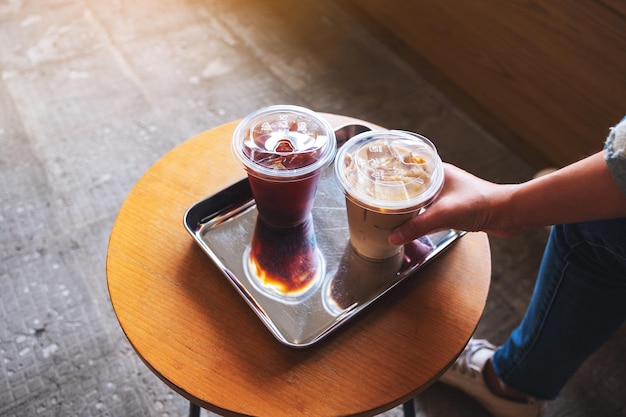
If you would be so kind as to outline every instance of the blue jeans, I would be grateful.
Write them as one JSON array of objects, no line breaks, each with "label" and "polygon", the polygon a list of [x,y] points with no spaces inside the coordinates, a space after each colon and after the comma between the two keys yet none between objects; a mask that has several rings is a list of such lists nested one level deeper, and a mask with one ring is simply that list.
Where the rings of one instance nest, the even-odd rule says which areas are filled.
[{"label": "blue jeans", "polygon": [[626,316],[626,218],[610,220],[554,226],[549,237],[532,298],[522,322],[512,333],[504,345],[496,350],[493,359],[493,364],[497,374],[507,385],[537,398],[548,400],[556,398],[561,389],[587,357],[607,341],[622,325]]}]

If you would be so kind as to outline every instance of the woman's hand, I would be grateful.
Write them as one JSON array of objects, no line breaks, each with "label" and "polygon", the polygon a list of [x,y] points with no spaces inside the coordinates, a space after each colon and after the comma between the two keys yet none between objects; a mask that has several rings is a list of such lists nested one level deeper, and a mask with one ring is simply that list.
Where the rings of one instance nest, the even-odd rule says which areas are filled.
[{"label": "woman's hand", "polygon": [[485,231],[494,235],[507,236],[512,235],[514,231],[509,231],[507,225],[501,221],[498,207],[506,204],[507,194],[510,185],[498,185],[479,178],[453,165],[444,164],[445,179],[444,186],[438,199],[421,214],[404,223],[392,232],[389,239],[392,244],[401,245],[409,242],[421,236],[444,229],[453,229],[469,231]]},{"label": "woman's hand", "polygon": [[520,184],[499,185],[481,179],[450,164],[444,164],[445,183],[441,193],[434,203],[421,214],[407,221],[392,232],[389,238],[390,243],[398,245],[404,244],[426,234],[445,229],[453,229],[469,231],[482,231],[498,237],[509,237],[534,227],[621,217],[626,217],[626,195],[619,189],[604,160],[604,150],[552,173]]}]

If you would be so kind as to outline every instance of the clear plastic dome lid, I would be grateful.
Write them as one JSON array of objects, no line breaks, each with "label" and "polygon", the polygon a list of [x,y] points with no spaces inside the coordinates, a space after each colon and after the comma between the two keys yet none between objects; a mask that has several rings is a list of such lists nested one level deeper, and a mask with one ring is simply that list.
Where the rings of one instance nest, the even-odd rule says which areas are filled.
[{"label": "clear plastic dome lid", "polygon": [[347,195],[356,203],[364,207],[378,211],[399,213],[426,206],[432,202],[442,188],[444,179],[443,165],[435,147],[429,139],[414,133],[396,130],[384,131],[380,130],[362,133],[350,139],[339,149],[335,163],[335,170],[337,178]]},{"label": "clear plastic dome lid", "polygon": [[234,153],[241,161],[249,172],[272,177],[289,177],[306,175],[326,165],[332,161],[336,148],[336,141],[334,131],[328,122],[311,110],[302,107],[289,105],[276,105],[257,110],[241,121],[234,132],[232,144]]}]

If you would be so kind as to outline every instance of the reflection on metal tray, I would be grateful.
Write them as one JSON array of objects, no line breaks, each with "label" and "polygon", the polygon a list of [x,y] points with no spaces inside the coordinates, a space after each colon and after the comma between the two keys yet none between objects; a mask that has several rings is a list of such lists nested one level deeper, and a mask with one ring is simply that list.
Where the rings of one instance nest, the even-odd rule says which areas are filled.
[{"label": "reflection on metal tray", "polygon": [[[247,178],[194,205],[185,213],[184,224],[190,234],[220,269],[266,326],[279,341],[292,347],[304,347],[317,342],[412,274],[462,236],[464,232],[451,230],[429,235],[405,246],[403,256],[383,262],[368,261],[356,255],[350,246],[343,193],[335,182],[331,165],[322,176],[315,199],[311,222],[302,230],[292,230],[288,235],[278,236],[266,230],[257,221],[257,212]],[[250,254],[259,255],[259,246],[252,248],[253,234],[256,242],[264,243],[259,260],[270,259],[262,254],[276,253],[269,264],[274,268],[289,268],[294,265],[293,250],[299,251],[298,265],[310,265],[309,269],[316,272],[307,275],[306,285],[295,292],[260,281],[251,271]],[[348,125],[337,131],[338,146],[342,145],[348,138],[368,128],[358,125]],[[294,249],[294,242],[309,242],[299,245]]]}]

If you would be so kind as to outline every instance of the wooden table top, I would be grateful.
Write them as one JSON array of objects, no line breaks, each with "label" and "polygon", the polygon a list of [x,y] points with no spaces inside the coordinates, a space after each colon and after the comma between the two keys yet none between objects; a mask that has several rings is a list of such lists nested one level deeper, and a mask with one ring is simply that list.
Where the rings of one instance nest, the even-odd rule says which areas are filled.
[{"label": "wooden table top", "polygon": [[[245,177],[245,172],[231,154],[230,140],[237,120],[197,135],[171,151],[149,169],[132,190],[121,208],[110,238],[107,260],[107,281],[112,305],[122,328],[138,355],[162,380],[180,394],[202,407],[223,415],[296,416],[375,415],[403,403],[428,387],[454,360],[472,335],[484,309],[490,283],[491,263],[488,239],[484,233],[469,233],[429,265],[418,271],[419,279],[407,279],[332,334],[310,347],[293,349],[278,342],[184,228],[183,219],[186,210],[198,201]],[[356,120],[345,116],[324,115],[335,127]]]}]

